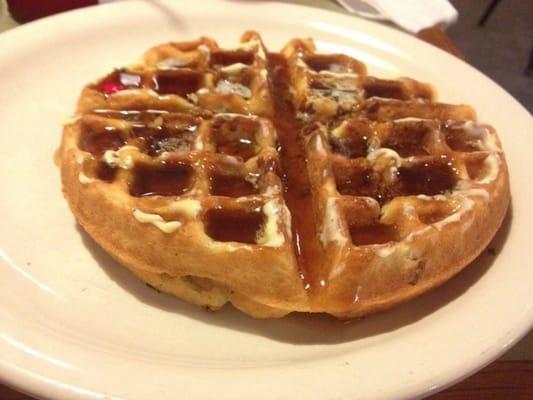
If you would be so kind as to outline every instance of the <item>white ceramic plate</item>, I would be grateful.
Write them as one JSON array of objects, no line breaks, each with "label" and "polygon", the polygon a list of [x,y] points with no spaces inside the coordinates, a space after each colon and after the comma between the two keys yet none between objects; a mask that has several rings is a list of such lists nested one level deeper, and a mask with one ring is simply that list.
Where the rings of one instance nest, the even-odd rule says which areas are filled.
[{"label": "white ceramic plate", "polygon": [[[504,352],[530,329],[533,319],[533,269],[531,263],[533,180],[530,154],[533,142],[531,117],[510,95],[470,66],[445,53],[397,31],[359,19],[315,9],[265,2],[197,2],[189,4],[149,2],[117,3],[49,18],[0,34],[0,379],[20,390],[43,397],[57,399],[146,398],[261,399],[406,398],[420,396],[441,389],[474,372]],[[480,118],[494,125],[502,137],[510,167],[513,196],[512,212],[495,240],[496,255],[484,254],[463,273],[439,289],[393,311],[347,324],[322,316],[293,316],[275,321],[252,320],[228,307],[217,313],[210,313],[149,289],[117,265],[78,228],[60,193],[59,174],[52,160],[60,138],[62,118],[72,113],[81,86],[113,68],[134,61],[148,46],[171,40],[181,40],[205,34],[215,37],[224,45],[234,44],[243,30],[252,28],[261,32],[270,49],[279,49],[290,37],[313,36],[321,50],[347,52],[368,63],[371,73],[381,76],[409,75],[435,83],[444,101],[470,103],[477,108]]]}]

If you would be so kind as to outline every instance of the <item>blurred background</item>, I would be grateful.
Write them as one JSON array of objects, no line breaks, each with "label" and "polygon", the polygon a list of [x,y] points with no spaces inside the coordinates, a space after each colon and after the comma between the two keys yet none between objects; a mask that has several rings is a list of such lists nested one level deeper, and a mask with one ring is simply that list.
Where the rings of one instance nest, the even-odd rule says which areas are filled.
[{"label": "blurred background", "polygon": [[[448,28],[446,32],[452,41],[465,56],[466,61],[500,84],[531,112],[533,108],[533,76],[532,65],[528,73],[528,66],[531,62],[531,53],[533,49],[533,0],[449,0],[460,14],[456,23]],[[288,0],[283,2],[311,5],[345,13],[346,11],[335,0]],[[487,15],[484,24],[480,24],[484,15]]]},{"label": "blurred background", "polygon": [[524,105],[530,112],[533,108],[533,67],[531,58],[533,49],[533,0],[503,0],[499,1],[482,26],[478,25],[492,0],[451,0],[453,4],[459,13],[459,19],[457,23],[449,28],[447,32],[451,39],[465,55],[468,62],[483,72],[501,85]]},{"label": "blurred background", "polygon": [[[459,13],[458,21],[447,29],[447,34],[459,50],[464,53],[466,61],[499,83],[531,112],[533,108],[533,69],[531,57],[533,46],[533,0],[449,0]],[[66,9],[97,3],[97,0],[9,0],[16,20],[33,19],[40,15]],[[294,3],[327,9],[339,12],[348,13],[336,0],[281,0],[288,3]],[[6,0],[0,0],[0,32],[17,25],[7,10]],[[351,3],[363,3],[359,0],[344,0]],[[110,0],[100,0],[101,3]]]}]

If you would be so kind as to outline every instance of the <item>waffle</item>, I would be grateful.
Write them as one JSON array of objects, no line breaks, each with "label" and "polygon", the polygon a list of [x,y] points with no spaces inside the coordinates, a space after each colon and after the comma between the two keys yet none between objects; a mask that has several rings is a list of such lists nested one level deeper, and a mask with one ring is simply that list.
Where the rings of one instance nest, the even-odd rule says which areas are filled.
[{"label": "waffle", "polygon": [[499,228],[509,203],[508,173],[500,142],[493,128],[477,122],[474,110],[470,106],[437,103],[431,86],[409,78],[386,80],[369,76],[364,64],[346,55],[317,53],[312,39],[293,39],[278,53],[268,52],[257,32],[245,32],[238,47],[224,50],[211,38],[159,45],[147,51],[138,63],[115,71],[82,89],[75,117],[66,122],[60,151],[63,192],[79,223],[107,252],[152,287],[214,310],[229,302],[242,311],[257,318],[277,318],[292,312],[323,312],[347,319],[382,310],[407,300],[443,283],[463,268],[481,252]]}]

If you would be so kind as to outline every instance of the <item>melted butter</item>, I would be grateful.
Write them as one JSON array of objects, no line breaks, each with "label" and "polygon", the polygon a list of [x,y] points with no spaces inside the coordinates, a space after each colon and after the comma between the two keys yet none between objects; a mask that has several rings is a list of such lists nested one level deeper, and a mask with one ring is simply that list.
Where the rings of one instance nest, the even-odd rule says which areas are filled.
[{"label": "melted butter", "polygon": [[445,195],[439,194],[431,196],[420,194],[421,195],[417,195],[416,197],[422,200],[429,201],[433,200],[446,201],[447,199]]},{"label": "melted butter", "polygon": [[316,136],[315,143],[316,149],[318,153],[322,154],[326,154],[326,151],[321,137],[320,136]]},{"label": "melted butter", "polygon": [[127,97],[139,95],[143,94],[147,94],[151,96],[156,96],[157,98],[158,94],[155,91],[151,89],[138,88],[135,88],[131,89],[126,89],[115,92],[107,96],[118,96]]},{"label": "melted butter", "polygon": [[367,158],[368,160],[373,161],[377,160],[379,158],[384,157],[392,159],[395,161],[395,165],[398,166],[401,164],[401,158],[398,153],[391,149],[385,148],[382,148],[375,150],[368,153]]},{"label": "melted butter", "polygon": [[[335,262],[328,276],[328,280],[331,280],[337,277],[338,276],[345,270],[346,266],[344,262]],[[320,283],[325,282],[327,282],[323,280],[321,280]]]},{"label": "melted butter", "polygon": [[488,201],[489,199],[489,192],[484,189],[479,188],[471,187],[469,182],[467,181],[460,181],[458,185],[458,189],[457,194],[461,195],[465,197],[481,197],[484,201]]},{"label": "melted butter", "polygon": [[354,90],[344,89],[345,88],[332,89],[330,96],[323,96],[326,97],[330,97],[338,103],[338,105],[345,108],[357,102],[359,95],[359,93]]},{"label": "melted butter", "polygon": [[197,94],[193,93],[190,93],[186,96],[192,103],[197,104],[199,100]]},{"label": "melted butter", "polygon": [[484,161],[484,167],[487,172],[484,177],[480,180],[478,182],[483,184],[487,184],[495,180],[499,173],[500,161],[500,157],[494,153],[487,156]]},{"label": "melted butter", "polygon": [[296,66],[299,66],[297,67],[308,69],[308,67],[306,63],[300,58],[297,58],[296,62]]},{"label": "melted butter", "polygon": [[235,242],[231,243],[227,242],[221,242],[213,240],[209,240],[207,243],[208,247],[217,252],[223,253],[228,252],[234,252],[239,250],[252,251],[255,249],[251,245],[242,243]]},{"label": "melted butter", "polygon": [[191,199],[185,199],[179,200],[174,202],[169,205],[169,209],[174,212],[179,212],[184,214],[187,216],[192,218],[196,217],[201,210],[201,204],[199,200]]},{"label": "melted butter", "polygon": [[326,70],[322,70],[317,74],[335,78],[348,79],[357,79],[360,75],[356,73],[342,72],[338,72]]},{"label": "melted butter", "polygon": [[376,250],[376,255],[377,255],[382,258],[386,258],[388,257],[395,252],[396,248],[396,245],[392,244],[394,245],[386,245]]},{"label": "melted butter", "polygon": [[328,243],[333,242],[342,245],[346,243],[347,239],[342,233],[341,224],[336,199],[335,197],[329,197],[327,200],[323,226],[320,235],[320,240],[323,245],[327,245]]},{"label": "melted butter", "polygon": [[83,164],[86,159],[86,154],[79,154],[76,158],[76,162],[81,165]]},{"label": "melted butter", "polygon": [[486,149],[494,151],[497,150],[501,150],[497,143],[496,136],[491,132],[487,130],[487,132],[483,139],[483,144]]},{"label": "melted butter", "polygon": [[95,181],[96,180],[87,176],[86,176],[81,170],[78,175],[78,179],[80,183],[86,185],[84,184],[89,184]]},{"label": "melted butter", "polygon": [[487,202],[489,198],[489,194],[486,190],[478,188],[472,188],[465,190],[461,191],[461,192],[464,196],[473,197],[471,196],[478,197],[482,197]]},{"label": "melted butter", "polygon": [[416,122],[427,121],[431,121],[431,119],[420,118],[414,117],[403,117],[405,118],[401,118],[393,120],[393,121],[397,123],[406,122]]},{"label": "melted butter", "polygon": [[341,138],[345,136],[346,127],[350,124],[349,123],[347,120],[344,120],[340,125],[331,131],[331,136],[337,138]]},{"label": "melted butter", "polygon": [[231,120],[237,118],[243,118],[255,120],[258,118],[256,115],[249,115],[243,116],[242,114],[226,112],[220,112],[222,113],[217,113],[215,117],[212,119],[217,120],[215,119]]},{"label": "melted butter", "polygon": [[237,49],[246,50],[248,51],[257,49],[257,56],[263,59],[266,59],[266,56],[261,44],[261,43],[258,39],[254,39],[247,42],[241,43],[235,48]]},{"label": "melted butter", "polygon": [[166,70],[184,67],[188,65],[190,61],[186,60],[182,60],[175,58],[167,58],[163,60],[162,60],[157,63],[157,68],[159,69]]},{"label": "melted butter", "polygon": [[[475,203],[474,201],[466,197],[459,210],[458,210],[453,214],[438,222],[434,223],[435,228],[440,230],[448,224],[461,221],[463,219],[463,215],[474,207]],[[470,217],[473,218],[473,215]]]},{"label": "melted butter", "polygon": [[[428,227],[412,233],[401,242],[396,244],[384,246],[376,250],[375,253],[380,258],[388,259],[391,265],[401,265],[401,268],[408,271],[416,267],[422,255],[419,249],[415,248],[411,242],[416,238],[414,237],[426,233],[432,228],[428,226]],[[432,240],[435,236],[427,236]]]},{"label": "melted butter", "polygon": [[209,54],[211,53],[211,51],[209,47],[204,44],[202,44],[198,46],[197,49],[198,50],[204,53]]},{"label": "melted butter", "polygon": [[463,124],[463,128],[466,134],[475,138],[480,138],[484,148],[488,150],[500,150],[500,149],[497,143],[495,135],[491,133],[489,129],[485,126],[474,121],[467,121]]},{"label": "melted butter", "polygon": [[248,67],[246,64],[239,62],[237,63],[231,64],[221,68],[219,69],[223,72],[230,75],[235,75],[239,74],[242,70]]},{"label": "melted butter", "polygon": [[246,99],[251,98],[252,94],[251,90],[247,87],[239,83],[233,83],[226,80],[222,80],[218,82],[218,83],[215,89],[215,93],[226,94],[236,94]]},{"label": "melted butter", "polygon": [[321,80],[310,83],[312,88],[318,90],[346,91],[352,93],[354,96],[359,94],[358,92],[360,91],[357,79],[351,76],[350,77],[338,76],[334,74],[329,73],[325,74],[320,73]]},{"label": "melted butter", "polygon": [[285,241],[283,234],[279,231],[278,224],[278,220],[281,213],[284,207],[276,200],[270,200],[264,204],[263,211],[267,219],[264,229],[258,241],[258,244],[269,247],[279,247],[283,245]]},{"label": "melted butter", "polygon": [[126,145],[115,151],[113,150],[107,150],[104,154],[103,158],[106,163],[107,164],[112,167],[119,167],[125,169],[130,169],[134,166],[134,162],[133,155],[139,152],[138,148],[134,146]]},{"label": "melted butter", "polygon": [[138,209],[133,209],[133,214],[136,220],[142,223],[151,223],[162,231],[166,233],[171,233],[177,230],[183,224],[179,221],[165,221],[160,215],[156,214],[151,214],[143,212]]}]

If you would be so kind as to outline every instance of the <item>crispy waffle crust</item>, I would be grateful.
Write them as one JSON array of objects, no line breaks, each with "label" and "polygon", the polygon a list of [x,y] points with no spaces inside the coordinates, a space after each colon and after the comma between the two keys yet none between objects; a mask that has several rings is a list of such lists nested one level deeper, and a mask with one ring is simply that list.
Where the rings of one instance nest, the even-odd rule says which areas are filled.
[{"label": "crispy waffle crust", "polygon": [[361,316],[393,306],[444,282],[472,261],[488,244],[503,220],[510,198],[506,161],[494,128],[477,122],[475,112],[470,106],[436,103],[431,86],[408,78],[384,80],[367,75],[365,64],[345,55],[317,54],[312,40],[293,39],[278,53],[268,52],[257,32],[246,32],[235,49],[222,49],[210,38],[161,45],[148,50],[137,64],[113,72],[82,90],[75,117],[66,122],[59,156],[64,195],[80,224],[109,254],[151,286],[195,304],[217,309],[229,302],[242,311],[257,318],[280,317],[294,311],[329,313],[341,318]]}]

